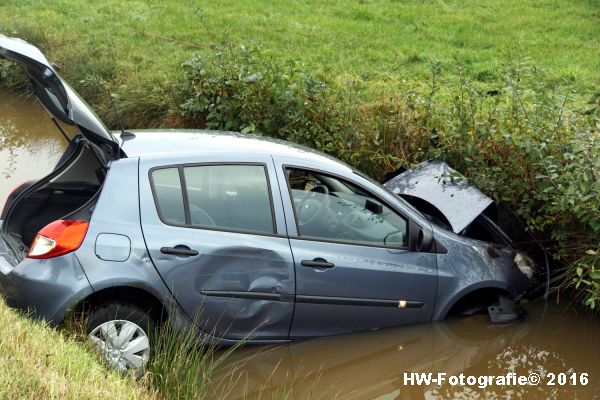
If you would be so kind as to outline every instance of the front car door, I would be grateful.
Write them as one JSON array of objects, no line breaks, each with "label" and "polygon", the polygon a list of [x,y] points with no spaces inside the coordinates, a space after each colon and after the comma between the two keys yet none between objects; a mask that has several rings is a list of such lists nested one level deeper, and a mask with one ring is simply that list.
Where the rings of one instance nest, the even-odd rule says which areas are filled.
[{"label": "front car door", "polygon": [[409,251],[409,237],[420,229],[430,230],[430,225],[422,219],[410,218],[411,210],[402,208],[402,202],[375,184],[353,172],[350,168],[340,168],[334,173],[321,171],[298,160],[275,159],[287,218],[290,241],[296,268],[296,301],[290,337],[296,338],[338,334],[429,321],[433,310],[437,288],[436,253]]},{"label": "front car door", "polygon": [[141,159],[140,164],[140,191],[142,228],[151,259],[181,307],[207,333],[225,339],[271,340],[288,338],[293,308],[294,280],[294,267],[286,231],[278,185],[271,159],[237,154],[233,156],[205,156],[178,160],[178,164],[160,159]]}]

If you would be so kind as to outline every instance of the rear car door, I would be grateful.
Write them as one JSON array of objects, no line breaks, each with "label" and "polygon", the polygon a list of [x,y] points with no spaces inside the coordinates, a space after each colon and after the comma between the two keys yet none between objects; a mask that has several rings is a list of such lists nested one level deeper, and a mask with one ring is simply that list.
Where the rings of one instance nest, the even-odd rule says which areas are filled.
[{"label": "rear car door", "polygon": [[336,334],[430,321],[437,289],[436,255],[432,252],[409,251],[409,237],[422,228],[428,230],[427,223],[422,227],[411,221],[394,202],[391,194],[385,200],[374,194],[379,187],[351,172],[355,179],[331,174],[302,165],[294,166],[285,165],[286,160],[275,160],[281,183],[286,186],[282,191],[286,213],[293,215],[293,219],[288,218],[288,227],[293,255],[296,262],[296,302],[290,337],[307,337]]},{"label": "rear car door", "polygon": [[179,304],[204,332],[226,339],[274,340],[288,338],[293,308],[294,280],[294,266],[286,231],[278,185],[271,160],[255,156],[211,156],[182,159],[176,164],[162,160],[140,160],[140,190],[142,227],[151,259]]}]

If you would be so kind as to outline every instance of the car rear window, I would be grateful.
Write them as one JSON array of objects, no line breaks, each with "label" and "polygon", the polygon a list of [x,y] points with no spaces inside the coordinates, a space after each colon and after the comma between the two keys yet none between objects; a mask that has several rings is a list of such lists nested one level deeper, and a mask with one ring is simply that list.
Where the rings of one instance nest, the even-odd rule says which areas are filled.
[{"label": "car rear window", "polygon": [[263,165],[215,165],[211,164],[163,168],[155,170],[151,174],[153,187],[160,216],[164,223],[211,229],[269,234],[275,233],[271,199],[266,169]]}]

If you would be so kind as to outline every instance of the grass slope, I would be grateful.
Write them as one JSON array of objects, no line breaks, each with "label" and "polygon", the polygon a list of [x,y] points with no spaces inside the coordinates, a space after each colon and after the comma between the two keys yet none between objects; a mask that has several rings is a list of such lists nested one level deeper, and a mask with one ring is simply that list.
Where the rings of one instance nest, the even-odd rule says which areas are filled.
[{"label": "grass slope", "polygon": [[[459,61],[469,78],[485,82],[495,78],[501,66],[526,58],[546,70],[551,79],[572,81],[580,94],[592,94],[600,83],[600,9],[598,0],[509,0],[494,2],[455,0],[444,1],[338,0],[271,1],[267,0],[236,1],[232,0],[180,1],[107,0],[100,2],[73,0],[3,0],[0,5],[0,32],[22,36],[43,47],[54,60],[63,65],[66,78],[84,79],[90,75],[109,77],[119,84],[133,85],[152,93],[153,88],[173,85],[180,77],[180,66],[197,48],[206,48],[214,39],[260,47],[280,59],[297,60],[326,79],[340,82],[355,78],[365,80],[374,93],[396,81],[427,79],[429,63],[437,61],[448,68]],[[193,11],[199,7],[210,35]]]},{"label": "grass slope", "polygon": [[0,399],[111,399],[150,399],[154,397],[144,391],[141,385],[137,385],[104,368],[84,346],[39,322],[34,322],[10,309],[0,299]]}]

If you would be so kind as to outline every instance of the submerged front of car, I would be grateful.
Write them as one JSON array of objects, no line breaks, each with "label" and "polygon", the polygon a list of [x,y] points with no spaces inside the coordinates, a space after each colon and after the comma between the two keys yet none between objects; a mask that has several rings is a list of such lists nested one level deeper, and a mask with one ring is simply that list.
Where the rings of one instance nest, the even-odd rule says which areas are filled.
[{"label": "submerged front of car", "polygon": [[488,309],[493,321],[506,322],[520,317],[520,313],[514,304],[538,286],[541,279],[547,278],[525,252],[515,249],[513,241],[490,217],[495,213],[494,201],[468,182],[466,178],[441,161],[428,161],[396,175],[384,184],[386,188],[415,207],[432,221],[435,237],[447,250],[445,254],[438,255],[438,294],[437,301],[441,306],[436,309],[433,319],[442,319],[450,312],[476,312],[486,306],[501,303],[507,308],[504,315],[498,315],[498,307]]}]

